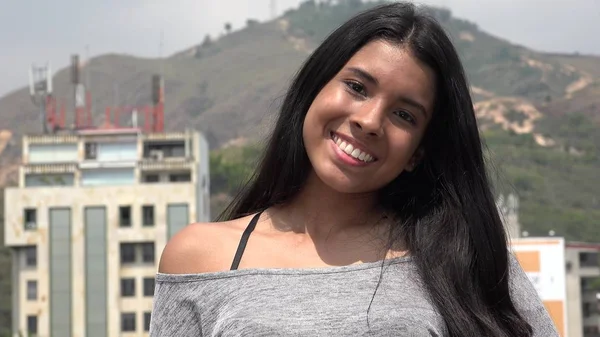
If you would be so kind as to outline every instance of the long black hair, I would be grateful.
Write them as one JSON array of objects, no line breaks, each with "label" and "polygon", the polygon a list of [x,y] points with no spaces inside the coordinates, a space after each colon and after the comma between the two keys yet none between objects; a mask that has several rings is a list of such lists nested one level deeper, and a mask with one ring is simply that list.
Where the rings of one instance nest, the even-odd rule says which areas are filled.
[{"label": "long black hair", "polygon": [[395,3],[379,6],[359,14],[334,31],[309,57],[294,78],[284,100],[276,124],[254,176],[225,211],[220,219],[233,219],[288,202],[300,191],[310,171],[310,163],[304,147],[302,129],[305,116],[316,95],[341,69],[354,54],[367,43],[379,39],[400,44],[410,49],[414,56],[433,70],[436,75],[435,111],[421,144],[425,157],[412,173],[403,173],[379,192],[380,202],[395,218],[390,237],[405,244],[416,264],[423,282],[434,304],[444,319],[451,336],[469,337],[490,336],[531,336],[532,329],[516,310],[509,293],[509,256],[505,231],[497,210],[485,167],[481,142],[465,73],[453,44],[435,19],[411,4]]}]

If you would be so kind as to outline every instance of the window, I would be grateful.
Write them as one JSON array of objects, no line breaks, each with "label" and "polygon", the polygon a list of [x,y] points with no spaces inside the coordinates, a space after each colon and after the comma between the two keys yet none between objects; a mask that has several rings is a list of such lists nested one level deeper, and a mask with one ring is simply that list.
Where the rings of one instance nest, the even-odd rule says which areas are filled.
[{"label": "window", "polygon": [[136,320],[135,313],[122,313],[121,316],[121,331],[124,332],[134,332],[135,330],[136,324]]},{"label": "window", "polygon": [[143,226],[154,226],[154,206],[150,205],[147,205],[142,207]]},{"label": "window", "polygon": [[172,182],[187,182],[191,181],[191,174],[188,172],[184,172],[186,173],[180,173],[170,174],[169,177],[169,181]]},{"label": "window", "polygon": [[598,253],[596,252],[579,252],[580,267],[597,267],[599,266]]},{"label": "window", "polygon": [[33,280],[29,280],[28,282],[27,280],[27,300],[29,300],[33,301],[37,300],[38,295],[37,294],[37,281]]},{"label": "window", "polygon": [[85,146],[85,159],[89,160],[93,160],[97,159],[97,143],[86,143]]},{"label": "window", "polygon": [[143,262],[147,263],[149,262],[153,263],[154,261],[154,257],[155,253],[154,248],[154,244],[155,243],[152,242],[148,243],[143,243],[142,246],[142,252]]},{"label": "window", "polygon": [[159,175],[157,174],[149,174],[144,177],[144,182],[152,183],[159,182]]},{"label": "window", "polygon": [[25,248],[25,252],[26,266],[29,267],[36,267],[37,265],[37,246],[30,246]]},{"label": "window", "polygon": [[[166,142],[154,143],[150,143],[144,144],[144,156],[147,158],[155,158],[162,161],[162,158],[175,157],[184,157],[186,152],[185,147],[185,141],[168,141]],[[156,156],[157,153],[160,153],[160,155]]]},{"label": "window", "polygon": [[593,336],[597,335],[600,331],[600,329],[597,327],[599,326],[584,326],[584,334],[590,334]]},{"label": "window", "polygon": [[591,304],[589,303],[584,303],[582,307],[582,313],[584,318],[586,318],[590,316],[591,314]]},{"label": "window", "polygon": [[130,243],[121,243],[120,246],[120,250],[121,262],[122,264],[127,263],[131,263],[135,262],[135,245]]},{"label": "window", "polygon": [[37,316],[27,316],[27,331],[29,335],[36,334],[38,333],[38,323]]},{"label": "window", "polygon": [[119,225],[122,227],[131,227],[132,222],[131,221],[131,207],[129,206],[120,206],[119,209]]},{"label": "window", "polygon": [[37,214],[36,209],[32,209],[28,208],[24,210],[24,214],[23,218],[24,224],[24,228],[26,231],[29,230],[35,230],[37,227]]},{"label": "window", "polygon": [[131,297],[135,296],[135,279],[133,278],[125,278],[121,279],[121,296],[124,297]]},{"label": "window", "polygon": [[154,294],[155,283],[155,279],[153,278],[145,278],[143,280],[143,284],[144,288],[143,290],[144,296],[148,297],[152,297]]},{"label": "window", "polygon": [[151,317],[151,313],[149,312],[145,312],[144,315],[144,331],[149,331],[150,329]]}]

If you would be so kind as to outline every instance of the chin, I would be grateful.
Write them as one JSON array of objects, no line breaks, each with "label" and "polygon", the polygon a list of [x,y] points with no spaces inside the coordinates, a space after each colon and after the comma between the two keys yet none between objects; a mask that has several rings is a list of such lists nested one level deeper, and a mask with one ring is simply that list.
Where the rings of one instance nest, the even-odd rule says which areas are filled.
[{"label": "chin", "polygon": [[363,194],[376,192],[380,187],[374,185],[372,179],[368,181],[359,181],[348,176],[336,168],[328,168],[323,170],[315,169],[315,174],[322,183],[334,191],[339,193],[352,194]]}]

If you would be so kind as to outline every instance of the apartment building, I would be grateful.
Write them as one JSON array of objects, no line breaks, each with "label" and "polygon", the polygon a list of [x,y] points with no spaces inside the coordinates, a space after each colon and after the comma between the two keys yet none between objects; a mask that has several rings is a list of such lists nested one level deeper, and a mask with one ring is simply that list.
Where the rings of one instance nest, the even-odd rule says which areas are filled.
[{"label": "apartment building", "polygon": [[155,275],[160,254],[169,238],[189,223],[210,220],[208,144],[199,132],[161,133],[142,133],[138,128],[94,129],[57,134],[30,135],[23,138],[23,161],[20,171],[18,187],[5,189],[5,244],[13,251],[13,334],[45,336],[147,336],[150,322]]},{"label": "apartment building", "polygon": [[600,337],[600,244],[594,243],[569,242],[559,237],[529,237],[512,240],[511,247],[524,270],[535,287],[562,337]]},{"label": "apartment building", "polygon": [[599,258],[600,248],[600,244],[596,244],[573,242],[567,242],[565,255],[566,259],[566,264],[567,306],[567,320],[569,325],[568,336],[573,337],[600,337],[600,262]]}]

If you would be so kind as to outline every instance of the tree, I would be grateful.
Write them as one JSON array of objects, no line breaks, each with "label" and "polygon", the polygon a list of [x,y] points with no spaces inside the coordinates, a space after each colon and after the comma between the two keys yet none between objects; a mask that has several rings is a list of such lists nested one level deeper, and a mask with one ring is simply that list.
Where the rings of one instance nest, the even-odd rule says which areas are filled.
[{"label": "tree", "polygon": [[207,34],[204,39],[201,45],[201,47],[207,47],[211,45],[212,44],[212,40],[209,34]]},{"label": "tree", "polygon": [[225,29],[227,33],[227,34],[231,33],[232,27],[231,23],[227,22],[226,24],[225,22]]},{"label": "tree", "polygon": [[247,19],[246,24],[248,28],[250,28],[258,25],[259,23],[259,21],[255,19]]}]

